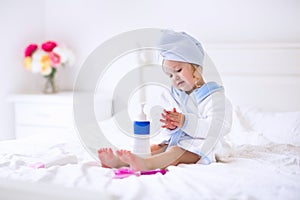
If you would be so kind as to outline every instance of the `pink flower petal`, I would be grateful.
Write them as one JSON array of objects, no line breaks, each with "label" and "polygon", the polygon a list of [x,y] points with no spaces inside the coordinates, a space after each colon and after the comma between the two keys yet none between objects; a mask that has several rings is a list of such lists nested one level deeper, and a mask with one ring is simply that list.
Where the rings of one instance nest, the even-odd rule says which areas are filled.
[{"label": "pink flower petal", "polygon": [[51,52],[50,51],[49,55],[51,66],[56,67],[60,64],[61,60],[61,58],[57,53]]},{"label": "pink flower petal", "polygon": [[26,57],[31,56],[33,53],[38,47],[39,46],[35,44],[31,44],[27,46],[25,50],[24,55]]},{"label": "pink flower petal", "polygon": [[57,45],[55,42],[51,41],[46,41],[48,42],[43,43],[41,46],[42,49],[47,52],[51,52]]}]

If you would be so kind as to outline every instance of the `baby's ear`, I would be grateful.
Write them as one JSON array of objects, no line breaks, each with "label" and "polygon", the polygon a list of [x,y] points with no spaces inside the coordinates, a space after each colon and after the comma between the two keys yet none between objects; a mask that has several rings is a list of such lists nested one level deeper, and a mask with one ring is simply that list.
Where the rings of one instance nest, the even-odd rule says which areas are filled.
[{"label": "baby's ear", "polygon": [[203,70],[203,67],[200,65],[192,65],[194,66],[196,70],[194,70],[198,72],[198,73],[202,74]]}]

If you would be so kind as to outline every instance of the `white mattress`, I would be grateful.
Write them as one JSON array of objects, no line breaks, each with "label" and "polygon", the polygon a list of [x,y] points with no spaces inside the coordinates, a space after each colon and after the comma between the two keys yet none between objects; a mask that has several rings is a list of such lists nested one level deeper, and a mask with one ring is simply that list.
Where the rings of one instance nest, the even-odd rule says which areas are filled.
[{"label": "white mattress", "polygon": [[[63,199],[81,199],[92,199],[96,195],[101,199],[174,199],[293,199],[300,199],[300,146],[285,143],[281,144],[263,140],[253,140],[254,132],[246,132],[253,135],[251,142],[234,142],[230,156],[222,158],[223,162],[213,163],[209,165],[193,164],[184,164],[168,167],[168,171],[165,175],[157,174],[153,175],[133,176],[123,179],[113,179],[113,170],[100,167],[100,163],[92,158],[83,148],[74,132],[70,132],[63,135],[55,135],[51,138],[44,138],[40,136],[34,136],[29,139],[4,141],[0,142],[0,199],[14,197],[19,200],[15,195],[22,190],[31,191],[21,198],[23,199],[30,198],[30,195],[39,195],[45,199],[51,199],[54,190],[46,191],[44,184],[48,185],[46,188],[67,188],[66,192],[56,193]],[[28,165],[37,162],[46,162],[51,158],[70,156],[77,158],[47,168],[35,169]],[[231,136],[246,134],[237,128]]]}]

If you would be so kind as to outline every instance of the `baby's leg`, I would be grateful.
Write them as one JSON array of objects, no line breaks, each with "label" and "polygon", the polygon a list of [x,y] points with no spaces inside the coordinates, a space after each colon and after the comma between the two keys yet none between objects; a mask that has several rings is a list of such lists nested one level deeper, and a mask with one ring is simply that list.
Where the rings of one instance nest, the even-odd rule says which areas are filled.
[{"label": "baby's leg", "polygon": [[111,148],[100,148],[98,151],[98,158],[100,159],[102,166],[102,167],[109,168],[117,168],[125,166],[127,166],[129,165],[123,162],[116,156],[114,154]]},{"label": "baby's leg", "polygon": [[169,150],[159,154],[154,155],[148,158],[142,158],[137,156],[126,150],[120,150],[116,151],[116,153],[123,162],[128,163],[130,167],[134,170],[150,170],[160,168],[165,168],[171,165],[177,165],[181,163],[191,164],[192,163],[196,163],[200,158],[199,156],[195,154],[185,150],[177,146],[172,146]]},{"label": "baby's leg", "polygon": [[155,144],[151,145],[151,155],[155,155],[163,152],[167,149],[168,144],[162,143],[160,144]]}]

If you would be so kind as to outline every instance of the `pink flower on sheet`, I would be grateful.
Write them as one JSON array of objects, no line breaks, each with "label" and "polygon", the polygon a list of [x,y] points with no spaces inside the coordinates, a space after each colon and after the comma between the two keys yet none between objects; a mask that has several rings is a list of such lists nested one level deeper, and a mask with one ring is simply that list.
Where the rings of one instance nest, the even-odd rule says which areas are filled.
[{"label": "pink flower on sheet", "polygon": [[58,53],[50,52],[49,55],[51,66],[55,68],[60,65],[61,59],[60,55],[56,54]]},{"label": "pink flower on sheet", "polygon": [[35,44],[31,44],[27,46],[24,52],[25,57],[31,56],[33,53],[38,47],[39,46]]},{"label": "pink flower on sheet", "polygon": [[54,42],[52,41],[48,41],[44,43],[43,43],[41,47],[44,51],[49,52],[50,52],[58,45]]}]

